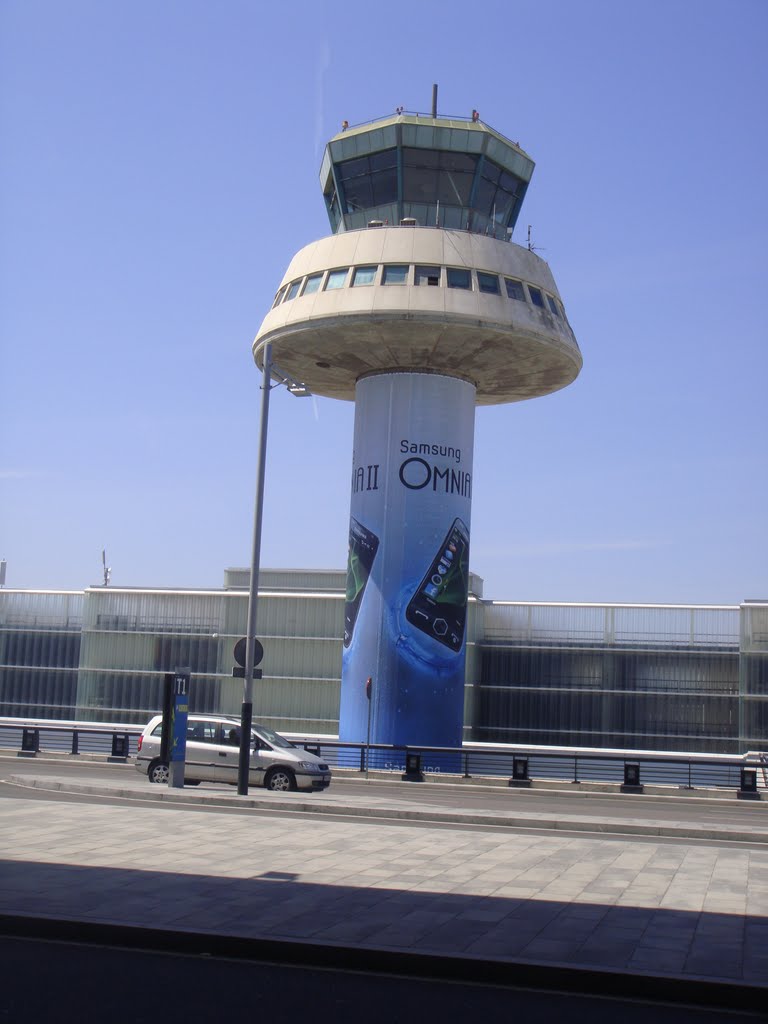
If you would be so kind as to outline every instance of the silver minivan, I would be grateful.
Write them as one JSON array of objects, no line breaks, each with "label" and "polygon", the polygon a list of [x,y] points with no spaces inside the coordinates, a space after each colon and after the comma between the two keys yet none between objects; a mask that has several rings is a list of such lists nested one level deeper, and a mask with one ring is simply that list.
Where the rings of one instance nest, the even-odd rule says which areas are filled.
[{"label": "silver minivan", "polygon": [[[294,745],[289,740],[261,724],[253,724],[249,782],[273,791],[304,790],[320,790],[329,787],[331,776],[329,766],[317,755]],[[203,715],[189,715],[187,729],[184,781],[193,785],[205,781],[238,784],[240,733],[240,719]],[[152,718],[139,737],[136,766],[153,783],[168,783],[170,766],[161,759],[162,716],[158,715]]]}]

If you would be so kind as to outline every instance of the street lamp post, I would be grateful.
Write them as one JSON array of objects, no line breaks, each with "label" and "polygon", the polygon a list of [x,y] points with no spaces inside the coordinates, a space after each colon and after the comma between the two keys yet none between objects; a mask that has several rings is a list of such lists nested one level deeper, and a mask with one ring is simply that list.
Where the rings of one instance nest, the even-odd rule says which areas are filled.
[{"label": "street lamp post", "polygon": [[269,406],[271,387],[271,344],[267,343],[264,348],[263,361],[263,378],[256,488],[246,638],[246,655],[245,659],[238,776],[238,795],[248,795],[251,729],[253,706],[254,648],[256,630],[262,523]]},{"label": "street lamp post", "polygon": [[248,791],[251,748],[250,743],[253,712],[253,692],[258,594],[267,442],[270,392],[276,384],[284,384],[289,392],[296,397],[310,396],[309,390],[302,384],[275,368],[278,378],[274,385],[271,380],[273,369],[271,343],[266,343],[263,352],[263,375],[255,504],[246,635],[246,646],[238,771],[238,795],[247,795]]}]

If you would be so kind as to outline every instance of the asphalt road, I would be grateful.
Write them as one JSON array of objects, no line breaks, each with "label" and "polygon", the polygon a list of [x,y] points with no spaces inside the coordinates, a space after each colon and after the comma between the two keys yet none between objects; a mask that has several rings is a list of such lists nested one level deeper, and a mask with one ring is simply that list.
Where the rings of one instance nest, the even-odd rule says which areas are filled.
[{"label": "asphalt road", "polygon": [[[349,781],[336,777],[328,791],[311,794],[311,800],[319,803],[352,794],[359,799],[367,790],[379,797],[396,796],[400,800],[425,801],[452,811],[458,807],[466,810],[505,811],[513,807],[518,811],[542,813],[549,816],[582,814],[616,819],[651,818],[661,823],[732,826],[733,827],[768,824],[768,801],[745,801],[732,798],[715,800],[692,795],[654,796],[643,794],[602,794],[587,792],[573,785],[567,792],[480,786],[451,786],[435,783],[411,783],[376,781]],[[9,798],[78,800],[93,802],[103,798],[30,789],[6,784],[11,775],[49,776],[103,782],[136,781],[138,774],[134,766],[90,761],[51,761],[2,755],[0,759],[0,796]],[[233,788],[223,785],[205,784],[196,791],[233,794]],[[253,809],[235,807],[227,808],[230,813],[254,813]],[[261,791],[252,789],[253,796]]]}]

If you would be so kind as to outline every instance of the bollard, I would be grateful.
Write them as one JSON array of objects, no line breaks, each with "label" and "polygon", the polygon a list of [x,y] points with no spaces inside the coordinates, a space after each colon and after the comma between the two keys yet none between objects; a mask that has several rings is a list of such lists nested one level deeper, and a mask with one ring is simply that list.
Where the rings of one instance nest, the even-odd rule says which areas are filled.
[{"label": "bollard", "polygon": [[528,758],[518,757],[513,756],[513,777],[508,781],[508,785],[512,787],[531,787],[531,782],[528,772]]},{"label": "bollard", "polygon": [[643,787],[640,782],[640,763],[624,762],[624,783],[620,788],[621,792],[642,793]]},{"label": "bollard", "polygon": [[405,772],[401,777],[401,781],[418,782],[422,782],[425,780],[421,768],[421,754],[406,751],[405,762]]},{"label": "bollard", "polygon": [[110,762],[127,762],[129,754],[129,735],[114,733],[112,736],[112,755],[106,759]]},{"label": "bollard", "polygon": [[761,798],[757,788],[757,770],[753,768],[743,767],[740,770],[740,787],[737,793],[737,798],[759,800]]},{"label": "bollard", "polygon": [[22,744],[17,756],[34,757],[39,751],[39,729],[33,728],[24,728],[22,731]]}]

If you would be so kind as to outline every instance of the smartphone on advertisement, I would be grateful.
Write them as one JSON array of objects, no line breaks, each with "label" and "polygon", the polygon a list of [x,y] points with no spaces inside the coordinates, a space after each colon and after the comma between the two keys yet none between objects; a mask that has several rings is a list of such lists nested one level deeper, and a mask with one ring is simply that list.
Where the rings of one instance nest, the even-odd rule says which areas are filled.
[{"label": "smartphone on advertisement", "polygon": [[350,522],[349,548],[346,585],[344,639],[344,646],[349,647],[365,589],[379,544],[379,538],[352,517]]},{"label": "smartphone on advertisement", "polygon": [[453,523],[406,610],[406,619],[413,626],[455,652],[459,652],[463,642],[465,627],[469,577],[469,535],[467,527],[458,517]]}]

